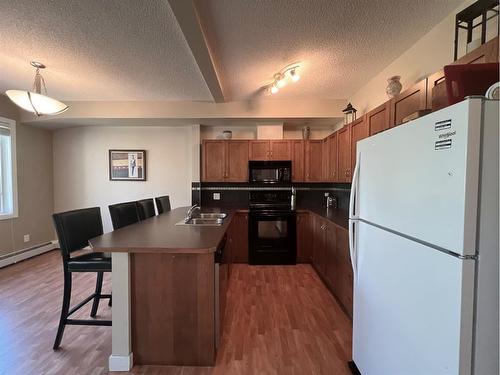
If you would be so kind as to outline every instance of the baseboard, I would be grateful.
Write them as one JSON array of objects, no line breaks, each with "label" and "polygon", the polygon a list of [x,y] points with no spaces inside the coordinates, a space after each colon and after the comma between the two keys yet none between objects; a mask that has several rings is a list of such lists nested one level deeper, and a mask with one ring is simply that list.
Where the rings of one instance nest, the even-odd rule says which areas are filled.
[{"label": "baseboard", "polygon": [[113,354],[109,356],[109,370],[110,372],[121,371],[129,371],[132,369],[133,365],[133,353],[131,353],[127,356],[113,355]]},{"label": "baseboard", "polygon": [[31,248],[22,250],[9,254],[2,258],[0,258],[0,268],[2,268],[16,263],[21,261],[52,250],[58,247],[58,241],[51,241],[49,243]]}]

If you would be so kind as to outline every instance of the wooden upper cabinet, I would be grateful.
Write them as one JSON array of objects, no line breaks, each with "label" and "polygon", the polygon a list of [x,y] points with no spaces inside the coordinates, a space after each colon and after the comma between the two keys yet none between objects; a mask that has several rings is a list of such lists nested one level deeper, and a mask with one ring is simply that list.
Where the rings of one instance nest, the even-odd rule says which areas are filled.
[{"label": "wooden upper cabinet", "polygon": [[374,135],[390,128],[390,101],[383,104],[372,110],[366,114],[366,120],[368,128],[369,136]]},{"label": "wooden upper cabinet", "polygon": [[222,140],[204,140],[202,146],[202,180],[208,182],[219,182],[225,180],[226,166],[226,143]]},{"label": "wooden upper cabinet", "polygon": [[337,131],[329,137],[329,177],[328,181],[334,182],[338,182],[338,152]]},{"label": "wooden upper cabinet", "polygon": [[273,160],[291,160],[291,142],[288,140],[271,140],[270,143],[270,159]]},{"label": "wooden upper cabinet", "polygon": [[249,156],[250,160],[268,160],[270,157],[270,144],[269,140],[256,140],[254,141],[250,141],[250,151]]},{"label": "wooden upper cabinet", "polygon": [[327,182],[331,181],[330,178],[330,155],[329,157],[330,149],[330,140],[328,136],[327,138],[323,139],[322,148],[322,181]]},{"label": "wooden upper cabinet", "polygon": [[304,182],[304,141],[300,140],[291,140],[292,164],[292,182]]},{"label": "wooden upper cabinet", "polygon": [[227,156],[226,173],[226,177],[225,181],[232,182],[248,182],[248,171],[249,149],[249,141],[243,140],[232,140],[227,142]]},{"label": "wooden upper cabinet", "polygon": [[202,181],[207,182],[248,182],[248,165],[249,143],[245,140],[234,140],[229,141],[225,140],[204,140],[202,143]]},{"label": "wooden upper cabinet", "polygon": [[356,163],[356,148],[357,142],[368,137],[369,136],[368,125],[364,115],[363,117],[359,118],[352,122],[350,126],[351,130],[351,172],[353,171]]},{"label": "wooden upper cabinet", "polygon": [[337,182],[350,182],[351,170],[351,145],[350,126],[346,125],[344,127],[337,131],[337,155],[338,175]]},{"label": "wooden upper cabinet", "polygon": [[305,181],[312,182],[321,182],[323,179],[323,147],[323,140],[308,140],[305,144]]},{"label": "wooden upper cabinet", "polygon": [[424,79],[408,89],[402,92],[392,99],[391,100],[392,104],[391,119],[391,126],[396,126],[401,124],[403,118],[419,110],[423,110],[427,108],[427,79]]}]

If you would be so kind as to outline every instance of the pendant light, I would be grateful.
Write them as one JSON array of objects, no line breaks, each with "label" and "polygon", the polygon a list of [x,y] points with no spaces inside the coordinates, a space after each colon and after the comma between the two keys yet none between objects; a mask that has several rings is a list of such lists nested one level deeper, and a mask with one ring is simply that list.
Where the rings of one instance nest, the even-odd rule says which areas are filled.
[{"label": "pendant light", "polygon": [[44,79],[40,73],[40,69],[44,69],[46,66],[38,61],[31,61],[31,64],[36,70],[33,86],[31,91],[23,90],[8,90],[5,92],[9,99],[24,110],[35,113],[37,116],[48,115],[57,115],[67,110],[68,106],[61,102],[46,95],[47,91]]}]

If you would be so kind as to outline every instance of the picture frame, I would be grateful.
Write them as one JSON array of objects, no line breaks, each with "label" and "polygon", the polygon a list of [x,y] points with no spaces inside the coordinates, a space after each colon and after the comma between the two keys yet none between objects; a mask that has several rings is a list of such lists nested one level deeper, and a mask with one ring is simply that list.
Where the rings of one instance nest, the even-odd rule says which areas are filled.
[{"label": "picture frame", "polygon": [[146,181],[146,150],[126,149],[109,149],[109,181]]}]

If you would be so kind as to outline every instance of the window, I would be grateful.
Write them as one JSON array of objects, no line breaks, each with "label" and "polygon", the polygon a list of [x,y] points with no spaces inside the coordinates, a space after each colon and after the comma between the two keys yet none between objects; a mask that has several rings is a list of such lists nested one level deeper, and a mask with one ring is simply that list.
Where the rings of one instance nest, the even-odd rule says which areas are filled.
[{"label": "window", "polygon": [[15,122],[11,120],[0,117],[0,220],[15,217],[17,217],[17,184],[16,161],[16,143]]}]

